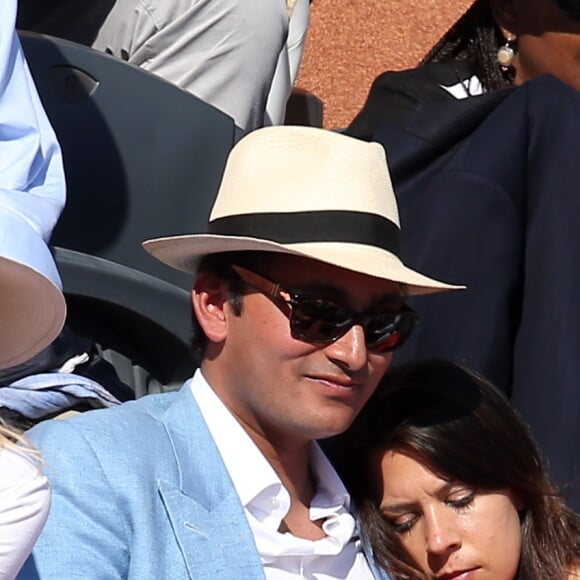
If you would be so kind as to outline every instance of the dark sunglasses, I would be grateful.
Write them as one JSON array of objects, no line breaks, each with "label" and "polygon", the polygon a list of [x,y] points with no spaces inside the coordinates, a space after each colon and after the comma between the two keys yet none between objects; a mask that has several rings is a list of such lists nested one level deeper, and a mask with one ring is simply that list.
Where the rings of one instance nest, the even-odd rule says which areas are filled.
[{"label": "dark sunglasses", "polygon": [[375,311],[360,313],[327,299],[289,291],[282,288],[277,284],[240,266],[232,266],[232,268],[244,282],[270,299],[288,315],[292,336],[308,342],[319,343],[332,343],[347,333],[352,326],[361,325],[364,330],[366,347],[375,352],[386,352],[391,351],[402,345],[411,333],[418,319],[418,315],[401,301],[397,308],[386,312]]}]

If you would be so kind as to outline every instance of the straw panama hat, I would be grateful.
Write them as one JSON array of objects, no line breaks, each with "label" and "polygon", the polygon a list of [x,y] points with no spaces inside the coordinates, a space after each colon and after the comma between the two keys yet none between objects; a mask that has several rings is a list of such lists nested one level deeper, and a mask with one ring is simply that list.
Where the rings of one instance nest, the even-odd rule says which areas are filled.
[{"label": "straw panama hat", "polygon": [[63,327],[66,316],[66,303],[60,287],[60,279],[51,253],[41,236],[17,215],[1,211],[0,216],[0,293],[0,368],[8,368],[25,362],[45,348],[58,336]]},{"label": "straw panama hat", "polygon": [[376,143],[368,143],[331,131],[309,127],[275,126],[254,130],[238,142],[229,155],[222,180],[210,217],[207,232],[198,234],[167,237],[144,241],[143,247],[154,257],[174,268],[194,274],[199,260],[203,255],[231,251],[268,251],[307,257],[370,276],[406,284],[410,295],[461,288],[429,278],[405,266],[399,256],[399,216],[383,147]]}]

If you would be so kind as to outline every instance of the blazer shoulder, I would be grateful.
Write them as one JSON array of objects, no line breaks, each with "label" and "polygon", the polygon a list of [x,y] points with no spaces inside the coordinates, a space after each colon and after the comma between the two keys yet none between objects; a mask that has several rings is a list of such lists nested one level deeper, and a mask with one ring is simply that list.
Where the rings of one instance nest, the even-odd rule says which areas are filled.
[{"label": "blazer shoulder", "polygon": [[411,69],[399,71],[387,71],[375,78],[364,105],[347,129],[345,133],[358,138],[368,140],[374,139],[377,131],[384,123],[391,123],[402,126],[406,125],[413,116],[419,106],[427,102],[454,101],[454,97],[442,87],[456,83],[472,76],[471,69],[467,62],[448,63],[450,62],[430,63]]},{"label": "blazer shoulder", "polygon": [[[130,447],[134,454],[139,455],[139,449],[147,449],[147,453],[151,453],[153,447],[163,444],[164,439],[156,434],[164,430],[161,419],[163,414],[176,399],[178,393],[171,393],[147,396],[138,400],[124,403],[114,408],[87,411],[70,418],[43,421],[28,431],[27,436],[33,444],[37,446],[43,454],[50,454],[57,449],[62,452],[68,450],[78,456],[77,449],[86,444],[95,454],[107,454]],[[147,446],[142,445],[144,440],[148,442]]]}]

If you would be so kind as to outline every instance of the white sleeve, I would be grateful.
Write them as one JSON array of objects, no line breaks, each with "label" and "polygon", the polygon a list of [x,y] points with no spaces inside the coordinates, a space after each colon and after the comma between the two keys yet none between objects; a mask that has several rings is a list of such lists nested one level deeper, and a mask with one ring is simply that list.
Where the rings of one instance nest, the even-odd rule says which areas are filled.
[{"label": "white sleeve", "polygon": [[8,580],[14,578],[30,553],[46,521],[49,511],[51,494],[48,479],[42,474],[39,464],[24,453],[7,445],[0,452],[0,580]]}]

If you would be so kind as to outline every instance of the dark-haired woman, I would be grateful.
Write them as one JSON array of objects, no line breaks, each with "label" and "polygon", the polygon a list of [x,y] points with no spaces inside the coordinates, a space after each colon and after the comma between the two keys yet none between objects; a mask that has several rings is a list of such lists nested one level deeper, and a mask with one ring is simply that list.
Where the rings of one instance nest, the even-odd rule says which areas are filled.
[{"label": "dark-haired woman", "polygon": [[513,87],[543,74],[551,74],[575,88],[580,90],[580,0],[475,0],[468,10],[429,52],[417,68],[406,71],[388,71],[375,78],[366,103],[346,131],[350,135],[370,141],[384,121],[402,123],[414,113],[417,104],[435,100],[462,99],[491,91]]},{"label": "dark-haired woman", "polygon": [[390,373],[344,438],[343,476],[359,506],[363,534],[370,541],[376,561],[392,574],[395,580],[412,579],[478,580],[566,580],[580,577],[580,519],[559,498],[548,476],[539,451],[528,429],[501,392],[472,372],[443,361],[434,360],[398,369]]}]

